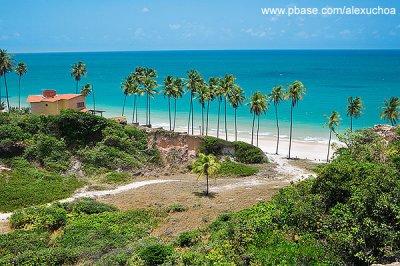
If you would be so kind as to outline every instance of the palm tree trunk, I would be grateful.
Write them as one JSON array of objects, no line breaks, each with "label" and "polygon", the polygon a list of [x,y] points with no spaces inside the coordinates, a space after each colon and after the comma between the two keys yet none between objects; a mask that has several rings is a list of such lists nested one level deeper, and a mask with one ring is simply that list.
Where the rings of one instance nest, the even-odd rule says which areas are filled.
[{"label": "palm tree trunk", "polygon": [[148,103],[149,109],[148,108],[149,118],[149,126],[151,126],[151,99],[149,95],[148,99]]},{"label": "palm tree trunk", "polygon": [[252,129],[252,133],[251,144],[253,145],[254,131],[255,116],[255,112],[253,115]]},{"label": "palm tree trunk", "polygon": [[138,123],[138,111],[137,100],[137,96],[135,93],[134,97],[135,107],[135,122]]},{"label": "palm tree trunk", "polygon": [[176,120],[176,98],[174,98],[174,119],[173,128],[173,132],[175,130]]},{"label": "palm tree trunk", "polygon": [[92,86],[92,90],[93,102],[93,106],[94,114],[96,114],[96,110],[95,97],[94,86]]},{"label": "palm tree trunk", "polygon": [[20,103],[21,103],[20,99],[21,97],[20,92],[20,88],[21,76],[19,76],[18,85],[18,107],[19,111],[21,110],[21,106]]},{"label": "palm tree trunk", "polygon": [[206,196],[208,196],[209,192],[209,177],[207,173],[206,178]]},{"label": "palm tree trunk", "polygon": [[218,110],[217,125],[217,138],[219,138],[219,133],[220,117],[220,110],[221,100],[222,99],[218,98],[218,102],[219,102],[218,106]]},{"label": "palm tree trunk", "polygon": [[238,109],[234,108],[234,118],[235,122],[234,120],[235,128],[235,141],[237,141],[237,116],[236,118],[237,114],[237,110]]},{"label": "palm tree trunk", "polygon": [[132,125],[134,123],[135,119],[135,98],[134,96],[133,103],[132,118]]},{"label": "palm tree trunk", "polygon": [[190,103],[189,112],[188,122],[188,126],[187,129],[188,127],[187,133],[190,134],[190,126],[191,116],[192,102],[193,98],[193,94],[191,93]]},{"label": "palm tree trunk", "polygon": [[172,131],[172,126],[171,117],[170,102],[170,97],[168,97],[168,104],[169,118],[169,130]]},{"label": "palm tree trunk", "polygon": [[353,123],[353,118],[354,117],[350,116],[350,130],[352,133]]},{"label": "palm tree trunk", "polygon": [[149,103],[148,99],[149,97],[147,92],[146,97],[146,127],[149,123],[148,122],[148,103]]},{"label": "palm tree trunk", "polygon": [[292,118],[293,110],[293,105],[291,105],[290,120],[290,133],[289,148],[288,158],[290,159],[291,157],[291,151],[292,135],[292,120],[293,122]]},{"label": "palm tree trunk", "polygon": [[277,105],[275,105],[276,117],[277,134],[277,138],[276,153],[278,155],[279,144],[280,136],[280,132],[279,123],[278,116]]},{"label": "palm tree trunk", "polygon": [[330,130],[330,132],[328,146],[327,161],[328,163],[329,161],[329,156],[330,150],[331,136],[332,130]]},{"label": "palm tree trunk", "polygon": [[203,137],[204,133],[204,105],[202,105],[202,111],[201,116],[202,114],[202,119],[201,134]]},{"label": "palm tree trunk", "polygon": [[76,80],[76,94],[78,94],[78,82],[80,81]]},{"label": "palm tree trunk", "polygon": [[191,127],[192,131],[192,135],[194,135],[194,107],[192,103],[191,108],[192,108],[191,111],[192,115],[191,113],[192,118],[192,122],[191,120],[192,126],[191,124],[192,128]]},{"label": "palm tree trunk", "polygon": [[208,136],[208,132],[209,118],[209,111],[210,101],[208,101],[207,106],[206,122],[206,136]]},{"label": "palm tree trunk", "polygon": [[5,83],[6,95],[7,102],[8,112],[12,111],[10,109],[9,99],[8,88],[6,78],[6,73],[4,73],[4,79]]},{"label": "palm tree trunk", "polygon": [[122,115],[120,116],[124,116],[124,113],[126,101],[127,95],[125,95],[123,104]]},{"label": "palm tree trunk", "polygon": [[260,119],[260,115],[258,115],[258,119],[257,130],[257,148],[258,146],[259,140],[258,142],[259,138],[259,129]]},{"label": "palm tree trunk", "polygon": [[226,96],[225,98],[225,102],[224,100],[225,106],[225,120],[224,118],[225,126],[225,131],[226,141],[228,140],[227,131],[227,116],[226,112],[227,108]]}]

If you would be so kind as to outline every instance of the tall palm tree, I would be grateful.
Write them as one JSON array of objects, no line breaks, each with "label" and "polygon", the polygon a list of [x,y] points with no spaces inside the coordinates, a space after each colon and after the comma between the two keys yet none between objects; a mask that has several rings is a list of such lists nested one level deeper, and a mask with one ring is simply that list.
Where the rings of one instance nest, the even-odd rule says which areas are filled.
[{"label": "tall palm tree", "polygon": [[193,166],[192,173],[197,173],[198,175],[198,179],[201,178],[205,176],[206,178],[206,193],[204,194],[208,195],[209,193],[209,178],[217,178],[217,176],[221,166],[220,164],[212,154],[208,155],[202,154],[204,153],[199,153],[199,158],[193,161]]},{"label": "tall palm tree", "polygon": [[157,91],[156,89],[158,86],[155,80],[156,76],[157,78],[157,73],[154,69],[150,68],[146,68],[146,69],[143,81],[143,85],[144,93],[145,91],[147,97],[146,114],[146,124],[147,126],[151,126],[151,107],[150,103],[151,103],[150,99],[153,98],[156,93],[157,95]]},{"label": "tall palm tree", "polygon": [[337,111],[333,111],[330,116],[324,115],[328,120],[324,125],[324,127],[328,126],[330,132],[329,135],[328,149],[327,158],[327,162],[329,162],[329,155],[330,151],[331,141],[332,132],[335,132],[335,127],[338,126],[341,119],[339,114]]},{"label": "tall palm tree", "polygon": [[21,107],[21,99],[20,101],[21,95],[21,79],[23,75],[27,73],[28,69],[26,64],[23,62],[19,62],[15,68],[15,71],[18,76],[19,76],[18,83],[18,108],[20,111]]},{"label": "tall palm tree", "polygon": [[349,97],[348,100],[349,105],[347,107],[347,116],[350,116],[350,129],[352,132],[353,124],[353,118],[358,118],[362,113],[362,109],[364,109],[363,103],[360,97],[355,97],[353,100],[353,97]]},{"label": "tall palm tree", "polygon": [[81,61],[78,61],[80,62],[74,64],[71,69],[71,77],[73,77],[76,81],[76,94],[78,94],[78,84],[81,79],[81,77],[86,77],[87,73],[86,64]]},{"label": "tall palm tree", "polygon": [[206,136],[208,136],[209,117],[209,112],[210,102],[214,101],[216,97],[216,92],[218,85],[219,81],[218,78],[214,78],[212,76],[209,80],[208,87],[208,97],[209,95],[207,102],[206,121]]},{"label": "tall palm tree", "polygon": [[93,100],[93,110],[94,114],[96,114],[95,99],[93,86],[90,84],[88,83],[82,87],[81,90],[81,95],[85,96],[86,97],[90,95],[91,94],[92,94]]},{"label": "tall palm tree", "polygon": [[169,123],[169,129],[171,132],[172,128],[171,113],[170,103],[171,97],[173,97],[175,82],[175,78],[171,76],[167,76],[164,80],[164,97],[168,97],[168,105]]},{"label": "tall palm tree", "polygon": [[285,92],[282,85],[278,86],[275,86],[272,90],[270,95],[269,96],[270,101],[273,102],[275,109],[275,110],[277,132],[276,154],[278,154],[279,147],[280,133],[279,123],[278,114],[278,106],[285,98]]},{"label": "tall palm tree", "polygon": [[250,103],[248,103],[250,106],[250,111],[253,115],[252,130],[252,134],[251,143],[253,146],[254,140],[253,142],[254,136],[254,127],[256,115],[258,117],[257,134],[257,147],[258,145],[259,124],[260,119],[260,115],[264,113],[268,108],[268,104],[265,95],[258,91],[254,93],[253,93],[250,98]]},{"label": "tall palm tree", "polygon": [[235,141],[237,141],[237,108],[241,105],[242,105],[245,99],[244,91],[241,87],[237,86],[235,86],[235,87],[231,92],[229,99],[230,106],[231,105],[234,109],[234,116],[235,134]]},{"label": "tall palm tree", "polygon": [[209,99],[209,89],[207,84],[203,81],[203,83],[202,85],[198,87],[197,91],[199,102],[201,106],[201,116],[202,118],[201,135],[204,135],[204,114],[205,104],[206,100],[208,103]]},{"label": "tall palm tree", "polygon": [[224,113],[225,133],[225,140],[228,140],[227,131],[227,100],[229,99],[231,92],[234,88],[236,86],[235,82],[236,78],[231,74],[228,74],[222,79],[221,86],[223,94],[224,102]]},{"label": "tall palm tree", "polygon": [[301,82],[296,80],[291,84],[288,86],[288,90],[286,96],[286,98],[290,100],[291,101],[290,116],[290,133],[289,148],[288,157],[290,160],[291,156],[291,151],[292,135],[293,115],[293,109],[303,97],[304,96],[302,95],[306,93],[306,89],[304,86]]},{"label": "tall palm tree", "polygon": [[182,98],[183,94],[185,93],[184,84],[183,80],[180,78],[176,78],[174,84],[173,96],[174,100],[174,118],[173,127],[173,131],[175,130],[176,122],[176,114],[177,100],[178,98]]},{"label": "tall palm tree", "polygon": [[189,117],[188,120],[188,135],[190,132],[189,133],[190,126],[190,120],[191,122],[191,128],[192,132],[191,133],[193,136],[194,132],[194,116],[193,99],[199,87],[204,81],[200,74],[197,70],[190,70],[187,72],[188,78],[187,82],[186,80],[186,85],[187,89],[191,92],[190,99]]},{"label": "tall palm tree", "polygon": [[132,123],[138,123],[138,115],[137,100],[137,96],[141,96],[143,93],[143,91],[138,83],[133,78],[133,85],[132,83],[131,93],[134,97],[133,101],[132,118]]},{"label": "tall palm tree", "polygon": [[[14,64],[13,56],[8,54],[7,55],[7,50],[0,50],[0,73],[4,76],[4,80],[6,92],[7,105],[8,111],[9,112],[11,111],[9,101],[8,87],[7,84],[6,74],[12,71]],[[0,101],[1,103],[1,99],[0,97]]]},{"label": "tall palm tree", "polygon": [[217,138],[219,138],[220,114],[221,104],[223,100],[224,92],[223,88],[221,87],[222,79],[223,78],[214,78],[216,79],[215,81],[214,90],[215,96],[218,100],[218,107],[217,124]]},{"label": "tall palm tree", "polygon": [[132,76],[128,76],[122,83],[121,88],[124,94],[124,99],[123,104],[122,115],[120,116],[124,116],[125,110],[126,101],[127,97],[131,95],[132,91],[132,85],[134,81],[132,78]]},{"label": "tall palm tree", "polygon": [[380,108],[383,110],[381,114],[380,113],[380,118],[383,119],[383,118],[394,126],[396,125],[398,120],[399,120],[400,98],[396,97],[391,97],[389,101],[386,99],[384,99],[384,105],[386,105]]}]

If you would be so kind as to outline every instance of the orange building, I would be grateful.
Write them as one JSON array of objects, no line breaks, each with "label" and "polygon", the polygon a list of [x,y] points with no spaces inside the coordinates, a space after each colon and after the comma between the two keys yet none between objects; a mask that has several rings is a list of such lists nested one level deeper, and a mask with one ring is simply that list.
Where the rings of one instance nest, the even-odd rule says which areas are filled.
[{"label": "orange building", "polygon": [[29,95],[26,102],[30,103],[31,107],[31,114],[41,114],[54,115],[59,114],[62,109],[68,109],[79,110],[86,113],[86,105],[85,96],[78,94],[57,94],[55,90],[44,90],[42,95]]}]

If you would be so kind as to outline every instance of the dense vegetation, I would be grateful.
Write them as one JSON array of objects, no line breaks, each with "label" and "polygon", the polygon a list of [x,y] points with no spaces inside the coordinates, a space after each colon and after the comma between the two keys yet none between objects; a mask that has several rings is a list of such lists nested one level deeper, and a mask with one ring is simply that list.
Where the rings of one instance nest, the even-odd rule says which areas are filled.
[{"label": "dense vegetation", "polygon": [[68,197],[74,190],[83,185],[83,179],[77,175],[82,168],[84,176],[89,177],[99,174],[104,175],[103,183],[119,183],[129,179],[129,172],[134,170],[146,164],[158,163],[160,158],[157,150],[147,148],[147,136],[145,132],[134,127],[121,125],[113,121],[104,118],[70,110],[66,110],[59,115],[54,116],[34,115],[0,114],[0,163],[12,170],[0,173],[0,211],[8,211],[19,208],[50,202],[54,200]]},{"label": "dense vegetation", "polygon": [[239,141],[231,142],[209,136],[205,136],[203,142],[203,143],[199,150],[201,153],[208,154],[212,154],[215,156],[221,156],[225,155],[232,156],[236,161],[247,164],[257,164],[267,162],[267,159],[263,151],[259,148],[245,142]]},{"label": "dense vegetation", "polygon": [[205,265],[209,264],[224,265],[267,265],[341,265],[366,265],[377,262],[391,262],[400,258],[400,159],[400,140],[396,140],[388,145],[370,129],[353,133],[349,132],[339,137],[349,148],[340,148],[334,161],[321,167],[317,178],[304,181],[282,190],[270,202],[262,203],[236,214],[223,215],[208,228],[207,232],[211,239],[205,243],[199,242],[181,254],[181,261],[189,265]]}]

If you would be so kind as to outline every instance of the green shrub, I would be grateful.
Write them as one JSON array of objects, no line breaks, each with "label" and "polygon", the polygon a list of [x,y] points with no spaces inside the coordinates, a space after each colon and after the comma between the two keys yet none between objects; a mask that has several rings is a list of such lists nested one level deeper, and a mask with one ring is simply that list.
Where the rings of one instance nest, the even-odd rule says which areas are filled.
[{"label": "green shrub", "polygon": [[0,124],[0,157],[5,158],[21,155],[24,150],[24,146],[23,142],[29,137],[29,134],[23,132],[21,128],[15,125],[11,124]]},{"label": "green shrub", "polygon": [[125,182],[131,178],[129,174],[125,173],[117,172],[109,172],[103,177],[102,181],[103,183],[114,184],[119,184]]},{"label": "green shrub", "polygon": [[198,231],[193,231],[191,232],[184,232],[179,235],[176,239],[176,243],[181,247],[188,247],[193,245],[200,241],[200,237]]},{"label": "green shrub", "polygon": [[81,198],[67,203],[63,203],[62,206],[68,213],[71,213],[79,215],[84,214],[94,214],[106,212],[114,212],[118,210],[116,207],[103,203],[97,201],[91,198]]},{"label": "green shrub", "polygon": [[0,174],[0,211],[10,211],[21,208],[42,204],[56,200],[67,198],[78,188],[82,186],[82,182],[73,177],[68,177],[53,173],[46,170],[35,168],[26,160],[17,157],[11,160],[10,161],[8,166],[13,170],[9,172],[4,172]]},{"label": "green shrub", "polygon": [[169,206],[168,207],[168,212],[174,213],[175,212],[183,212],[187,210],[188,208],[186,206],[179,204],[173,204]]},{"label": "green shrub", "polygon": [[41,166],[42,166],[50,170],[59,171],[65,171],[69,167],[70,163],[69,164],[70,155],[67,150],[66,145],[62,139],[60,140],[52,136],[42,135],[44,134],[40,134],[35,136],[26,150],[25,156],[28,160],[39,162]]},{"label": "green shrub", "polygon": [[15,211],[12,215],[10,219],[10,223],[13,228],[18,229],[22,228],[31,227],[41,229],[55,230],[65,224],[67,219],[67,213],[64,209],[57,206],[40,206],[36,207],[32,207],[20,210]]},{"label": "green shrub", "polygon": [[233,144],[235,148],[235,159],[238,161],[242,163],[251,164],[257,164],[267,162],[267,159],[263,151],[259,148],[247,143],[239,141],[233,143]]},{"label": "green shrub", "polygon": [[226,148],[232,147],[232,143],[221,139],[209,136],[207,136],[203,138],[203,142],[199,149],[200,154],[201,153],[207,154],[212,154],[216,156],[224,155],[223,154],[223,150]]},{"label": "green shrub", "polygon": [[244,177],[253,175],[257,173],[258,173],[259,169],[256,167],[234,162],[232,161],[226,161],[221,164],[220,173],[220,175],[225,176],[233,176]]},{"label": "green shrub", "polygon": [[159,265],[163,264],[167,257],[171,255],[174,249],[170,246],[166,246],[162,244],[153,244],[146,246],[142,248],[139,254],[140,257],[146,264],[151,266],[155,265]]}]

